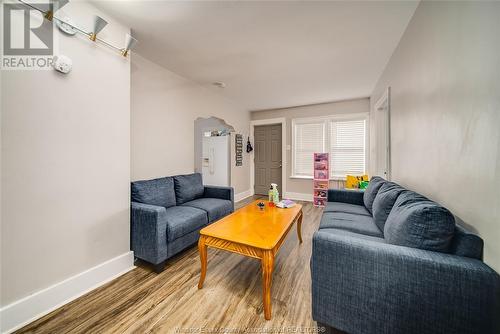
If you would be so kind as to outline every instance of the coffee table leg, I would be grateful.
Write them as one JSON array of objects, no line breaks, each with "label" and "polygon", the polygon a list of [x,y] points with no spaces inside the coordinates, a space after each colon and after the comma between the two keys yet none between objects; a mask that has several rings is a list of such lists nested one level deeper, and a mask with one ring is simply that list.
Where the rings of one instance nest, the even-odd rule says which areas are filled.
[{"label": "coffee table leg", "polygon": [[207,247],[205,244],[205,238],[204,236],[200,236],[198,244],[200,258],[201,264],[201,270],[200,277],[198,285],[198,289],[202,289],[206,274],[207,266]]},{"label": "coffee table leg", "polygon": [[271,292],[272,278],[274,263],[274,256],[272,251],[264,251],[261,259],[262,269],[263,296],[264,315],[266,320],[271,320]]},{"label": "coffee table leg", "polygon": [[303,216],[303,214],[301,210],[297,223],[297,231],[299,242],[301,243],[303,242],[301,232],[301,228]]}]

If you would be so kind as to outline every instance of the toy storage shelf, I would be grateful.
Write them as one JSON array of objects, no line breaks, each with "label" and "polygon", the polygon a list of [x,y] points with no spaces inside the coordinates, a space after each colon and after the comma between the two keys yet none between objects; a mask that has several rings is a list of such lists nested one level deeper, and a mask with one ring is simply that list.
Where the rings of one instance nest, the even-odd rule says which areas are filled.
[{"label": "toy storage shelf", "polygon": [[328,153],[314,153],[313,165],[313,202],[314,206],[319,207],[324,207],[327,201],[327,196],[329,185],[329,162]]}]

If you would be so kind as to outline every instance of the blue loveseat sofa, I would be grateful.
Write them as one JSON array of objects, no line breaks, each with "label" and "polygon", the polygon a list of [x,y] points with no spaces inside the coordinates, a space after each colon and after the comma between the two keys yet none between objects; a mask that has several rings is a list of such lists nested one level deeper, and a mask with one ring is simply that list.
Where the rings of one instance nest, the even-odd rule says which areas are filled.
[{"label": "blue loveseat sofa", "polygon": [[483,241],[480,237],[455,224],[454,216],[445,208],[414,192],[378,177],[373,177],[366,192],[329,189],[327,202],[318,231],[314,233],[311,263],[312,287],[312,317],[320,324],[353,334],[394,333],[412,334],[441,333],[500,333],[500,276],[482,261]]},{"label": "blue loveseat sofa", "polygon": [[155,271],[160,272],[164,269],[166,260],[198,241],[200,229],[233,212],[234,208],[234,191],[232,187],[203,186],[202,177],[198,172],[193,174],[167,177],[150,180],[132,182],[131,187],[132,202],[131,207],[131,246],[135,257],[153,264]]}]

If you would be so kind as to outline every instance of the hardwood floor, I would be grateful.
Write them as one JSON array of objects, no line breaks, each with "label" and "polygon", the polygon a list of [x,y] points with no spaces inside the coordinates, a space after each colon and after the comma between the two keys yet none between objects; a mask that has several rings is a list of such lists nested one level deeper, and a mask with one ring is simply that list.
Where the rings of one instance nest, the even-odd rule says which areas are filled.
[{"label": "hardwood floor", "polygon": [[[169,260],[165,270],[160,274],[155,274],[148,265],[140,264],[134,270],[58,309],[21,329],[16,333],[200,333],[204,332],[221,333],[259,333],[272,328],[278,330],[284,327],[299,329],[317,327],[311,316],[310,260],[312,235],[319,225],[322,209],[313,207],[310,202],[302,202],[304,216],[302,226],[303,244],[299,245],[296,232],[292,230],[276,257],[272,289],[272,320],[264,321],[262,298],[261,265],[258,260],[210,248],[208,252],[208,268],[203,290],[198,290],[197,286],[200,273],[200,261],[196,245]],[[238,208],[256,198],[255,197],[237,203]]]}]

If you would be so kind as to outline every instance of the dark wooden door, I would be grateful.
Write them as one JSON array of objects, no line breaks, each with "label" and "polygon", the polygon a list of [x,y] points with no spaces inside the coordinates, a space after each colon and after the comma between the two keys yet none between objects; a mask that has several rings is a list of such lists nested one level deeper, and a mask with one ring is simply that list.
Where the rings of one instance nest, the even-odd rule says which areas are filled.
[{"label": "dark wooden door", "polygon": [[255,194],[267,195],[271,184],[274,183],[278,184],[278,189],[280,193],[280,198],[282,195],[282,128],[281,124],[276,125],[256,126],[254,130],[254,138],[255,144],[254,161],[255,169],[254,182],[255,180],[254,189]]}]

